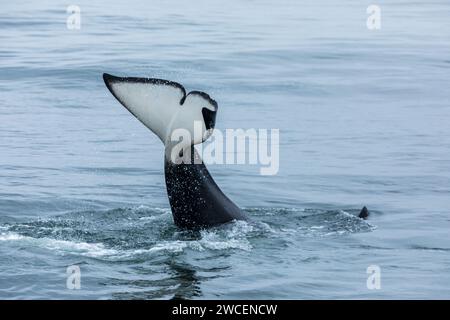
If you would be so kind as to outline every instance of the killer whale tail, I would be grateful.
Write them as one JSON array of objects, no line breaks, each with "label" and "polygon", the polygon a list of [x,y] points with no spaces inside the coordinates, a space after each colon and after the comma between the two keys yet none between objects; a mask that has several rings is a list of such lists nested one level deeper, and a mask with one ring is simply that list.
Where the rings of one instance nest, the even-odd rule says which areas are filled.
[{"label": "killer whale tail", "polygon": [[[196,152],[194,146],[208,139],[214,129],[218,105],[208,94],[198,91],[192,91],[187,93],[183,86],[175,82],[152,78],[117,77],[104,73],[103,78],[106,86],[117,100],[141,122],[159,137],[165,146],[165,177],[168,196],[175,224],[181,228],[194,229],[209,227],[235,220],[246,220],[246,216],[220,189],[215,182]],[[179,128],[188,131],[189,139],[174,142],[171,135]],[[198,160],[184,164],[187,154]],[[181,152],[175,152],[175,159],[171,151],[176,146]],[[200,123],[200,135],[195,131]]]},{"label": "killer whale tail", "polygon": [[[191,141],[186,141],[185,149],[192,145],[202,143],[210,136],[215,125],[216,112],[218,108],[217,103],[208,94],[198,91],[187,92],[181,84],[171,81],[153,78],[119,77],[104,73],[103,78],[108,89],[119,102],[142,123],[159,137],[167,147],[170,143],[171,134],[177,129],[183,129],[188,131],[191,137]],[[196,122],[201,125],[201,135],[194,135],[194,127]]]}]

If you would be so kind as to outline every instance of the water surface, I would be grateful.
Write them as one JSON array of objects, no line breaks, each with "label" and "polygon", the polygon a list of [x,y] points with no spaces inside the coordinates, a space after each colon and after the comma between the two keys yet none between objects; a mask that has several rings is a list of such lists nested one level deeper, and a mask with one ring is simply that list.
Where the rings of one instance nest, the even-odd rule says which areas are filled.
[{"label": "water surface", "polygon": [[[76,1],[82,12],[81,30],[66,29],[66,7],[57,1],[23,1],[4,3],[0,12],[0,265],[0,298],[55,299],[281,298],[285,299],[450,298],[450,200],[450,22],[448,1],[382,3],[382,30],[369,31],[366,26],[368,1],[235,1],[129,1],[121,4],[108,1]],[[162,143],[113,99],[100,78],[103,71],[119,75],[158,77],[180,82],[188,89],[208,92],[219,104],[217,128],[280,128],[280,170],[276,176],[260,176],[258,166],[214,165],[208,167],[223,191],[249,214],[251,222],[238,222],[198,233],[182,232],[173,225],[164,184]],[[66,289],[66,267],[78,264],[82,273],[81,290]],[[368,290],[366,268],[372,264],[381,267],[381,290]],[[372,211],[369,219],[364,221],[355,216],[364,204]]]}]

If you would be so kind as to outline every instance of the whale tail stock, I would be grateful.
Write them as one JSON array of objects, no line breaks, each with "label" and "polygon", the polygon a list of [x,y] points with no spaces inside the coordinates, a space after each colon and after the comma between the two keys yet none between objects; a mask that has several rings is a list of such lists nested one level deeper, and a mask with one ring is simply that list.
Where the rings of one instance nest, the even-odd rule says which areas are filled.
[{"label": "whale tail stock", "polygon": [[[192,229],[208,227],[238,219],[246,219],[244,213],[222,192],[213,179],[193,146],[203,142],[211,135],[214,128],[218,105],[208,94],[198,91],[192,91],[187,93],[183,86],[175,82],[160,79],[128,77],[118,77],[104,73],[103,78],[106,86],[117,100],[142,123],[159,137],[165,146],[165,174],[166,186],[175,224],[180,227]],[[176,142],[172,141],[172,136],[176,129],[182,129],[188,132],[190,139],[182,140]],[[186,159],[186,154],[196,161],[187,163],[183,163]],[[196,133],[196,124],[201,124],[201,134]],[[172,154],[172,148],[176,145],[180,152]]]}]

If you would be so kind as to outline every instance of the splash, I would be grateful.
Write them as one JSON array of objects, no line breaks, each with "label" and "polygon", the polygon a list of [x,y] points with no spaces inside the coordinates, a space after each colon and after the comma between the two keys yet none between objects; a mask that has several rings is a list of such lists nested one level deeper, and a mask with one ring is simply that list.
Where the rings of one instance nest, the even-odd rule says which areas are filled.
[{"label": "splash", "polygon": [[39,219],[31,221],[22,221],[0,226],[0,241],[27,248],[37,247],[64,255],[74,255],[105,260],[130,260],[168,254],[182,254],[190,251],[199,252],[207,252],[250,251],[263,240],[271,241],[275,239],[279,241],[289,237],[318,237],[343,236],[347,234],[372,231],[375,227],[347,211],[285,208],[249,208],[245,209],[251,217],[251,222],[235,221],[222,226],[198,232],[189,232],[181,231],[173,226],[169,208],[152,208],[145,205],[131,208],[121,208],[103,211],[72,212],[46,219]]}]

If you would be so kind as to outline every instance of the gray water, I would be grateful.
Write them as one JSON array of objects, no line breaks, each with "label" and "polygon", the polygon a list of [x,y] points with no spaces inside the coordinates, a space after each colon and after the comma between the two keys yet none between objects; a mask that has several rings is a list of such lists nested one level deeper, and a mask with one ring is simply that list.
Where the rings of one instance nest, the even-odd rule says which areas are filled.
[{"label": "gray water", "polygon": [[[81,7],[81,30],[66,29],[66,6],[59,1],[2,1],[0,16],[0,299],[111,299],[230,298],[337,299],[450,298],[450,55],[450,2],[443,0],[416,2],[402,0],[374,3],[381,5],[381,30],[368,30],[366,25],[368,1],[171,1],[75,1]],[[208,167],[223,191],[250,215],[250,222],[235,222],[195,234],[174,227],[166,194],[163,171],[163,147],[159,140],[133,117],[109,94],[101,78],[102,72],[130,76],[155,77],[181,82],[187,89],[207,91],[220,104],[216,128],[280,128],[280,170],[276,176],[261,176],[257,165],[212,165]],[[73,265],[81,267],[81,290],[66,289],[66,267]],[[381,288],[369,291],[366,284],[370,264],[381,267]],[[359,219],[356,215],[364,204],[372,213],[368,220]]]}]

